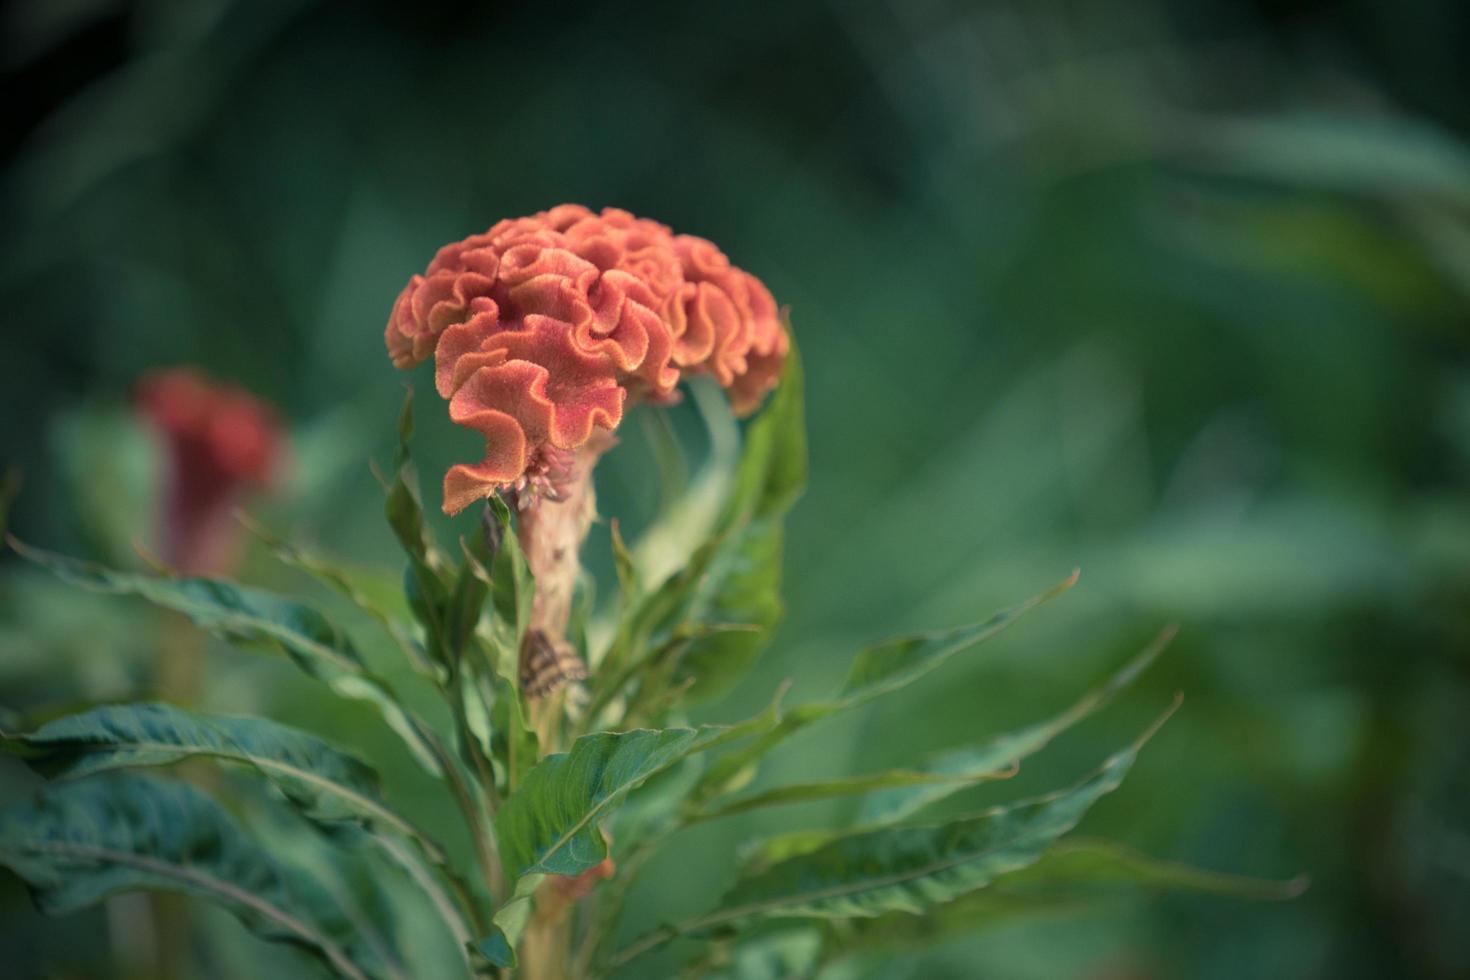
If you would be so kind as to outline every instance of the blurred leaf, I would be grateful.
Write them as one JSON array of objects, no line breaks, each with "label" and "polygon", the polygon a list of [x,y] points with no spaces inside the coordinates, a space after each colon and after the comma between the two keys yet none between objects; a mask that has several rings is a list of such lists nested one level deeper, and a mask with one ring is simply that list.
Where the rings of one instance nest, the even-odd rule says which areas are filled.
[{"label": "blurred leaf", "polygon": [[1075,572],[1064,581],[1018,606],[999,612],[983,622],[943,632],[893,639],[857,653],[843,696],[837,700],[810,702],[791,708],[772,731],[739,751],[729,753],[715,762],[701,780],[690,800],[692,808],[747,784],[762,757],[792,735],[815,722],[862,705],[913,682],[954,656],[990,639],[1033,608],[1069,589],[1078,580]]},{"label": "blurred leaf", "polygon": [[211,578],[169,578],[115,571],[98,565],[35,549],[11,537],[8,542],[18,553],[74,585],[104,593],[136,595],[162,607],[182,613],[205,630],[239,642],[278,647],[313,675],[325,667],[355,673],[363,669],[363,660],[347,636],[312,607],[265,591]]},{"label": "blurred leaf", "polygon": [[667,510],[687,492],[689,480],[689,468],[684,449],[674,430],[667,412],[655,410],[638,413],[653,456],[658,476],[660,510]]},{"label": "blurred leaf", "polygon": [[702,594],[693,616],[702,622],[755,624],[760,630],[720,633],[697,639],[683,656],[675,683],[688,682],[687,697],[695,701],[720,694],[745,673],[766,644],[784,609],[780,593],[785,515],[805,488],[808,473],[807,444],[804,414],[804,382],[800,356],[794,342],[780,382],[770,403],[748,429],[729,504],[715,536],[723,542],[709,568],[707,577],[696,584]]},{"label": "blurred leaf", "polygon": [[436,863],[443,861],[443,851],[382,800],[377,773],[362,761],[311,734],[266,719],[197,714],[162,703],[135,703],[102,707],[54,720],[33,733],[2,736],[8,745],[20,747],[28,764],[52,778],[74,778],[112,769],[170,765],[191,757],[206,756],[242,763],[255,769],[314,821],[362,820],[402,833],[418,842]]},{"label": "blurred leaf", "polygon": [[1176,862],[1160,860],[1141,854],[1118,842],[1091,838],[1067,838],[1056,843],[1041,861],[1002,880],[1010,887],[1048,888],[1086,884],[1128,884],[1164,889],[1181,889],[1254,900],[1287,900],[1300,896],[1310,881],[1304,876],[1282,881],[1211,871]]},{"label": "blurred leaf", "polygon": [[114,407],[82,407],[57,419],[49,433],[65,487],[57,496],[68,509],[72,521],[90,551],[119,564],[135,560],[134,547],[141,542],[157,544],[155,533],[160,503],[166,498],[168,462],[147,430],[130,410]]},{"label": "blurred leaf", "polygon": [[339,565],[277,536],[241,511],[237,516],[247,528],[263,542],[282,563],[302,571],[324,585],[342,595],[381,626],[394,641],[416,672],[437,684],[443,682],[443,669],[425,659],[421,646],[407,633],[403,624],[391,616],[356,583],[350,573]]},{"label": "blurred leaf", "polygon": [[723,804],[700,812],[690,818],[690,823],[710,820],[771,806],[795,804],[880,791],[928,790],[947,795],[983,782],[1009,778],[1016,772],[1012,766],[999,768],[964,770],[950,773],[912,769],[894,769],[875,773],[783,785],[733,799]]},{"label": "blurred leaf", "polygon": [[1097,839],[1069,838],[1057,841],[1038,861],[1024,868],[998,876],[993,886],[931,909],[920,917],[903,911],[866,919],[857,919],[835,926],[833,951],[837,956],[883,948],[921,947],[1030,913],[1075,911],[1095,901],[1117,895],[1116,890],[1099,890],[1097,886],[1120,885],[1162,890],[1186,890],[1252,900],[1287,900],[1300,895],[1306,886],[1306,878],[1278,881],[1215,872],[1146,857],[1116,842]]},{"label": "blurred leaf", "polygon": [[1130,746],[1109,758],[1095,773],[1070,788],[1040,798],[933,825],[890,827],[848,835],[738,881],[714,912],[647,934],[613,959],[617,966],[675,937],[767,918],[806,917],[836,919],[873,916],[895,911],[917,914],[990,884],[997,876],[1035,863],[1055,840],[1073,828],[1096,800],[1118,788],[1142,746],[1171,713],[1172,707]]},{"label": "blurred leaf", "polygon": [[221,904],[261,938],[301,946],[342,976],[361,979],[381,973],[314,881],[274,860],[242,831],[224,811],[204,794],[182,783],[134,774],[112,774],[48,786],[35,802],[0,812],[0,860],[28,882],[42,911],[66,915],[122,891],[156,890],[181,892]]},{"label": "blurred leaf", "polygon": [[813,977],[821,964],[822,938],[820,931],[814,928],[784,930],[772,934],[753,937],[731,948],[718,942],[712,943],[710,953],[703,961],[686,967],[682,975],[688,977],[710,978],[714,980],[796,980]]},{"label": "blurred leaf", "polygon": [[[779,593],[783,534],[781,521],[805,485],[807,469],[802,377],[799,357],[793,347],[781,383],[771,401],[749,428],[729,495],[709,537],[694,550],[685,564],[620,614],[617,632],[593,679],[590,716],[594,718],[635,677],[643,682],[637,700],[644,706],[660,702],[670,684],[695,701],[720,694],[748,669],[753,659],[766,644],[782,610]],[[665,649],[664,642],[700,623],[742,624],[751,628],[737,632],[712,633],[678,648],[679,660],[646,677],[638,677],[655,649]]]},{"label": "blurred leaf", "polygon": [[[923,768],[934,774],[960,775],[1005,769],[1042,750],[1059,735],[1109,703],[1116,694],[1131,684],[1157,657],[1173,639],[1177,629],[1170,627],[1164,630],[1142,651],[1102,685],[1086,694],[1069,708],[1049,720],[992,738],[979,745],[945,752]],[[936,782],[878,792],[865,801],[857,817],[858,824],[871,825],[901,820],[963,788],[963,783],[944,784]]]},{"label": "blurred leaf", "polygon": [[854,658],[844,690],[844,701],[861,704],[907,685],[933,670],[952,656],[992,637],[1037,605],[1059,595],[1076,584],[1078,573],[1074,571],[1069,577],[1038,596],[1013,609],[1002,611],[986,621],[957,629],[893,639],[860,651]]},{"label": "blurred leaf", "polygon": [[728,398],[711,378],[693,378],[688,385],[688,391],[710,441],[710,451],[696,478],[680,496],[661,507],[659,513],[638,538],[630,554],[641,579],[649,583],[661,583],[687,564],[694,553],[711,535],[730,496],[742,450],[740,427],[730,408]]},{"label": "blurred leaf", "polygon": [[1288,116],[1209,123],[1201,132],[1202,144],[1216,155],[1217,164],[1250,175],[1327,189],[1390,195],[1424,195],[1462,206],[1470,204],[1470,151],[1451,134],[1422,122],[1400,117],[1298,113]]},{"label": "blurred leaf", "polygon": [[372,702],[423,765],[436,776],[443,771],[429,731],[404,708],[385,682],[369,672],[349,638],[318,611],[306,605],[263,591],[215,579],[195,578],[171,579],[120,572],[30,547],[9,536],[6,541],[23,556],[77,586],[104,593],[136,595],[156,605],[182,613],[205,630],[237,644],[274,646],[285,651],[303,671],[321,680],[342,696]]}]

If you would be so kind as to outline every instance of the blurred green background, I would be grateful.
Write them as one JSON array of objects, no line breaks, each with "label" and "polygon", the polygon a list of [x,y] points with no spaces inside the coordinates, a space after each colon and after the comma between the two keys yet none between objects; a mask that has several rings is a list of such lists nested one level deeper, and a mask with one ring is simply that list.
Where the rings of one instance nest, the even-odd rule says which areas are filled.
[{"label": "blurred green background", "polygon": [[[1312,890],[1286,905],[1179,896],[1121,898],[1066,917],[1009,923],[873,973],[890,978],[1470,976],[1470,143],[1470,7],[1450,0],[1094,0],[398,4],[257,0],[33,0],[0,6],[5,102],[0,306],[5,312],[0,459],[25,475],[11,527],[39,545],[129,564],[151,536],[156,453],[126,417],[129,386],[148,367],[193,362],[278,404],[294,432],[290,474],[254,514],[392,580],[398,562],[366,458],[388,459],[403,380],[386,362],[380,334],[394,295],[440,244],[561,201],[620,206],[714,240],[789,306],[808,366],[812,485],[790,520],[786,619],[757,673],[707,716],[733,719],[790,675],[800,695],[832,691],[854,647],[888,633],[970,621],[1083,568],[1081,585],[984,651],[892,699],[794,741],[767,779],[873,770],[1056,711],[1170,621],[1181,637],[1139,688],[1028,766],[1018,783],[1046,787],[1086,771],[1182,689],[1185,707],[1084,827],[1164,857],[1269,877],[1311,872]],[[138,605],[77,595],[6,558],[0,568],[0,702],[15,712],[144,692],[158,616]],[[371,755],[412,812],[424,784],[363,708],[328,706],[284,666],[212,649],[208,704],[305,723]],[[8,977],[114,976],[108,947],[126,932],[126,909],[44,920],[9,873],[0,878],[0,960]],[[844,811],[837,803],[705,825],[681,837],[639,886],[634,929],[715,900],[742,840]],[[600,474],[601,509],[636,531],[657,506],[649,453],[635,418]],[[201,977],[287,975],[297,960],[206,914],[197,953]],[[422,368],[419,454],[427,478],[477,451],[474,435],[448,426]],[[241,577],[284,588],[302,579],[253,552]],[[0,793],[29,793],[30,777],[4,766]],[[590,562],[605,572],[606,536],[595,531]],[[1012,797],[1016,782],[973,799]]]}]

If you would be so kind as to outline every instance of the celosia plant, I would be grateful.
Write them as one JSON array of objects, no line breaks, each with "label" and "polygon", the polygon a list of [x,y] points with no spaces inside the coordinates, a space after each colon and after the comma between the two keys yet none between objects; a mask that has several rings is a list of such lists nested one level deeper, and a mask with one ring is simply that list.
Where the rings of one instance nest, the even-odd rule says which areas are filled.
[{"label": "celosia plant", "polygon": [[[376,607],[343,569],[268,536],[277,555],[348,597],[396,640],[414,684],[443,701],[436,715],[370,663],[347,634],[317,610],[294,599],[217,579],[129,575],[12,544],[27,556],[85,587],[142,596],[238,644],[275,646],[340,696],[368,700],[443,788],[443,803],[459,812],[468,846],[438,840],[419,824],[428,802],[389,803],[367,763],[309,733],[260,718],[211,716],[160,703],[96,707],[6,739],[40,771],[63,779],[0,817],[0,859],[30,883],[43,909],[64,913],[129,888],[179,890],[226,905],[260,936],[298,945],[347,977],[515,975],[536,978],[666,975],[679,955],[692,976],[817,975],[831,965],[978,928],[1002,911],[1085,894],[1098,883],[1127,881],[1272,897],[1297,887],[1208,874],[1144,858],[1116,844],[1066,837],[1097,799],[1115,789],[1158,724],[1059,791],[971,814],[936,816],[933,806],[972,786],[1005,778],[1062,732],[1100,708],[1156,657],[1169,631],[1111,678],[1047,721],[949,750],[923,765],[774,785],[757,782],[764,758],[797,731],[890,694],[984,642],[1075,580],[973,625],[881,642],[859,652],[837,695],[787,707],[778,691],[766,711],[732,724],[690,725],[690,705],[722,689],[748,667],[779,617],[782,522],[806,480],[801,364],[769,291],[707,242],[619,211],[562,206],[445,247],[397,298],[385,333],[389,356],[402,369],[433,358],[435,386],[452,420],[485,436],[485,457],[452,466],[443,480],[443,508],[452,515],[485,501],[455,550],[440,548],[424,520],[409,452],[412,421],[406,405],[385,513],[406,557],[404,616]],[[595,631],[582,624],[578,552],[593,520],[593,469],[633,402],[668,403],[698,375],[725,389],[735,415],[756,411],[734,470],[714,469],[704,483],[722,495],[708,523],[662,575],[651,575],[610,524],[620,592]],[[845,796],[860,798],[852,826],[808,829],[755,841],[736,867],[734,884],[689,917],[637,934],[622,927],[632,887],[650,856],[686,827],[764,808]],[[305,853],[251,827],[189,783],[135,773],[200,755],[245,768],[319,833]],[[438,943],[404,935],[405,915],[363,913],[386,906],[433,920]],[[358,870],[355,904],[321,876],[346,865]]]},{"label": "celosia plant", "polygon": [[230,570],[237,526],[230,516],[245,492],[268,486],[280,465],[284,441],[272,409],[245,391],[216,381],[194,368],[172,368],[147,374],[138,384],[136,403],[141,418],[160,435],[165,447],[168,467],[167,490],[161,504],[162,556],[176,569],[195,574],[216,574]]}]

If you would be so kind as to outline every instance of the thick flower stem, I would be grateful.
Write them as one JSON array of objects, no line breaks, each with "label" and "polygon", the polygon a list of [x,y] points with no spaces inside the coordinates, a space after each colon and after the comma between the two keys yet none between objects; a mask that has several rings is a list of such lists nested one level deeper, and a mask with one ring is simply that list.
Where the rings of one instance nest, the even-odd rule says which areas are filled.
[{"label": "thick flower stem", "polygon": [[[603,433],[552,466],[546,486],[530,489],[521,502],[517,534],[536,584],[529,625],[520,658],[520,679],[542,755],[560,751],[567,698],[573,684],[585,677],[585,667],[566,635],[580,567],[579,551],[596,514],[592,472],[598,458],[614,441]],[[554,896],[554,884],[550,881],[538,895],[536,906],[522,939],[522,972],[526,980],[559,980],[567,975],[571,938],[568,915],[571,904]]]},{"label": "thick flower stem", "polygon": [[543,491],[530,490],[522,500],[518,531],[521,544],[537,583],[529,629],[543,632],[549,639],[564,640],[580,567],[579,552],[596,512],[592,473],[598,458],[614,443],[610,434],[600,433],[590,439],[584,446],[552,464]]},{"label": "thick flower stem", "polygon": [[528,630],[520,656],[520,679],[543,755],[559,750],[569,685],[585,677],[586,667],[565,636],[580,570],[579,552],[596,512],[592,473],[599,456],[614,443],[612,437],[604,432],[589,440],[583,447],[551,463],[544,486],[531,487],[522,498],[517,532],[535,582],[535,592]]}]

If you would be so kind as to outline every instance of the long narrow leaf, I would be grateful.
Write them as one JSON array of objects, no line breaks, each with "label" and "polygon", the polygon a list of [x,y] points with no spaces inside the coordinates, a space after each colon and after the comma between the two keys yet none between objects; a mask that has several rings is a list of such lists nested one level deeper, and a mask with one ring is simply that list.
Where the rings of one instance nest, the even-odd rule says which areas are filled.
[{"label": "long narrow leaf", "polygon": [[52,721],[31,734],[4,735],[6,743],[23,748],[27,763],[52,777],[74,778],[106,770],[175,764],[187,758],[205,756],[237,762],[254,768],[280,789],[307,816],[318,821],[360,820],[399,832],[416,840],[437,863],[444,859],[443,851],[381,799],[378,776],[366,763],[311,734],[266,719],[238,716],[203,715],[162,703],[133,703],[101,707]]},{"label": "long narrow leaf", "polygon": [[658,930],[635,942],[612,960],[617,966],[677,936],[773,918],[837,919],[875,916],[890,912],[920,913],[988,885],[996,877],[1036,862],[1056,839],[1071,830],[1097,800],[1117,788],[1137,757],[1138,751],[1173,709],[1169,710],[1133,744],[1109,758],[1095,773],[1068,789],[1055,794],[934,825],[888,827],[840,838],[738,881],[717,909],[699,918]]},{"label": "long narrow leaf", "polygon": [[344,597],[373,620],[390,636],[416,672],[437,684],[443,681],[443,669],[427,660],[420,646],[408,632],[405,625],[390,615],[367,595],[349,572],[327,558],[302,548],[276,535],[244,513],[240,511],[236,516],[246,528],[264,543],[281,562],[306,574]]},{"label": "long narrow leaf", "polygon": [[1121,844],[1107,840],[1071,837],[1056,842],[1035,864],[999,877],[993,886],[937,907],[924,916],[896,913],[832,924],[836,934],[829,943],[838,959],[845,954],[897,948],[918,948],[1023,916],[1074,911],[1095,902],[1115,899],[1121,888],[1199,892],[1249,900],[1279,901],[1298,897],[1307,886],[1307,879],[1271,880],[1211,871],[1145,856]]},{"label": "long narrow leaf", "polygon": [[[1157,658],[1173,639],[1177,631],[1173,626],[1165,629],[1143,650],[1103,683],[1053,718],[988,740],[978,746],[953,750],[942,754],[925,767],[925,771],[938,775],[960,776],[997,770],[1015,765],[1045,748],[1057,737],[1110,702],[1116,694],[1126,688]],[[874,825],[901,820],[963,788],[963,782],[937,782],[898,787],[875,793],[864,802],[856,821],[862,825]]]},{"label": "long narrow leaf", "polygon": [[991,768],[963,769],[951,773],[913,769],[895,769],[860,775],[788,784],[741,796],[721,805],[704,810],[689,818],[686,823],[701,822],[772,806],[791,805],[882,791],[904,792],[923,791],[947,795],[980,783],[1008,778],[1016,772],[1013,767],[995,769]]},{"label": "long narrow leaf", "polygon": [[[1066,710],[1044,722],[991,738],[980,744],[947,751],[920,769],[901,769],[866,775],[791,784],[740,797],[690,816],[689,822],[707,820],[768,806],[802,802],[861,793],[870,793],[856,817],[858,826],[864,828],[895,822],[972,785],[1013,775],[1022,760],[1040,751],[1060,734],[1104,706],[1152,663],[1178,632],[1172,625],[1161,632],[1148,646],[1101,685],[1086,694]],[[771,854],[793,857],[798,847],[809,849],[845,833],[802,831],[765,841],[754,853],[757,858],[769,862]]]},{"label": "long narrow leaf", "polygon": [[7,541],[18,553],[74,585],[103,593],[136,595],[156,605],[179,612],[205,630],[237,644],[274,647],[284,651],[304,671],[330,685],[339,695],[372,703],[426,769],[437,775],[443,770],[424,725],[407,712],[387,683],[369,671],[349,637],[313,607],[261,590],[209,578],[167,578],[118,571],[33,548],[7,536]]},{"label": "long narrow leaf", "polygon": [[690,799],[691,814],[698,811],[709,801],[748,783],[761,758],[792,735],[820,720],[860,706],[903,687],[935,669],[954,656],[993,638],[1036,606],[1066,591],[1077,581],[1077,571],[1047,591],[979,623],[943,632],[893,639],[857,653],[844,694],[837,699],[807,703],[791,708],[772,731],[744,748],[718,759],[697,785]]}]

